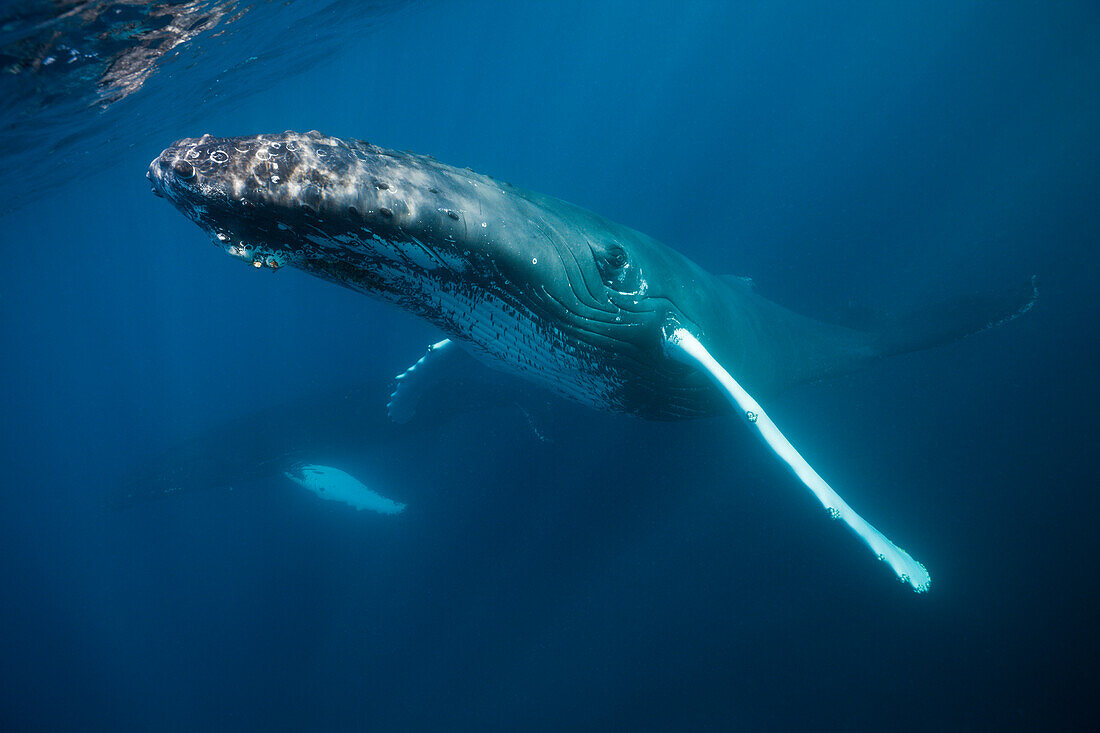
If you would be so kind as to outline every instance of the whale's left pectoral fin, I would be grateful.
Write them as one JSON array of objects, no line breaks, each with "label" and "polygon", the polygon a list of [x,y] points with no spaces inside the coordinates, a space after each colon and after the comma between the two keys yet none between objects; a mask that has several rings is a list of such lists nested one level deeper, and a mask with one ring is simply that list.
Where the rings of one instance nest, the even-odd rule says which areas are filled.
[{"label": "whale's left pectoral fin", "polygon": [[887,562],[901,580],[919,593],[929,590],[931,579],[925,567],[896,545],[851,509],[841,498],[813,469],[782,434],[756,401],[712,356],[698,339],[686,329],[674,323],[665,329],[663,342],[666,354],[672,358],[701,370],[708,376],[777,456],[784,461],[827,510],[832,518],[843,520],[880,560]]},{"label": "whale's left pectoral fin", "polygon": [[445,376],[449,376],[455,370],[456,362],[460,367],[470,358],[449,339],[444,339],[428,347],[427,352],[416,362],[396,377],[396,385],[387,404],[387,413],[394,422],[401,424],[407,423],[415,416],[419,403],[431,386]]}]

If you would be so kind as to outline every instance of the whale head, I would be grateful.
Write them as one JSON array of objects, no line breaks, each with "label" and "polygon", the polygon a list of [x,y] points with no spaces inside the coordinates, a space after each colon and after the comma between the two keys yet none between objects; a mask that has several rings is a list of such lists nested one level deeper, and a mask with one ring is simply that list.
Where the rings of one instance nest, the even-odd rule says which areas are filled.
[{"label": "whale head", "polygon": [[288,265],[393,303],[433,322],[475,353],[587,404],[603,407],[647,401],[616,396],[626,388],[665,392],[683,381],[681,369],[661,357],[661,326],[685,293],[653,286],[646,274],[677,255],[641,234],[582,209],[425,156],[386,149],[358,140],[341,140],[317,132],[274,135],[186,138],[165,149],[150,165],[148,175],[154,189],[207,232],[219,248],[257,268],[279,269]]},{"label": "whale head", "polygon": [[540,289],[561,278],[582,276],[588,293],[604,306],[622,295],[645,295],[646,281],[625,247],[611,237],[587,237],[585,250],[565,253],[580,222],[552,220],[532,195],[483,175],[439,163],[430,157],[386,149],[358,140],[341,140],[314,131],[302,134],[289,131],[279,135],[221,138],[209,135],[182,139],[163,151],[151,164],[147,175],[156,194],[166,198],[212,236],[217,246],[257,267],[308,266],[340,254],[346,261],[375,265],[391,263],[430,270],[452,268],[491,282],[499,278],[521,286],[535,282]]},{"label": "whale head", "polygon": [[183,213],[211,235],[216,246],[256,267],[277,268],[312,257],[318,242],[340,236],[373,215],[384,216],[382,203],[361,187],[366,175],[361,155],[371,147],[364,143],[348,143],[313,132],[302,135],[290,133],[227,138],[207,135],[179,140],[161,153],[150,165],[147,175],[154,193],[171,201]]}]

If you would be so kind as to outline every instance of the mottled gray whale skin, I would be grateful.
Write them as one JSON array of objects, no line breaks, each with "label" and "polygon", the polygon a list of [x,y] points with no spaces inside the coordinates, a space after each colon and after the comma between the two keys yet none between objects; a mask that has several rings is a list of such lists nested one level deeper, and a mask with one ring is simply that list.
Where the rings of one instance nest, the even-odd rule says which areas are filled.
[{"label": "mottled gray whale skin", "polygon": [[218,247],[258,268],[293,267],[398,305],[431,321],[482,361],[525,377],[590,406],[659,420],[729,413],[731,404],[700,371],[667,356],[662,346],[671,326],[686,328],[706,344],[710,352],[751,393],[765,399],[790,386],[859,368],[885,355],[929,346],[977,331],[1027,309],[1035,297],[1031,284],[1001,295],[940,306],[921,317],[870,333],[809,320],[757,295],[745,279],[717,277],[653,238],[573,205],[415,154],[390,150],[361,141],[289,132],[283,134],[225,138],[208,136],[179,140],[151,163],[148,174],[154,189],[210,234]]}]

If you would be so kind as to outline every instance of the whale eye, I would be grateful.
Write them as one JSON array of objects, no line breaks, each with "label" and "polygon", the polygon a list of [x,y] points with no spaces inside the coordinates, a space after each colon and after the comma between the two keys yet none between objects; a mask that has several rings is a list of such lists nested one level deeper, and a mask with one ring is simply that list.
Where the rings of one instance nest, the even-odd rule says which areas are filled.
[{"label": "whale eye", "polygon": [[628,262],[626,253],[624,249],[618,246],[613,246],[601,252],[594,252],[597,265],[605,282],[615,279],[623,269],[627,266]]},{"label": "whale eye", "polygon": [[617,245],[613,245],[603,249],[598,250],[593,246],[593,253],[601,278],[605,285],[621,293],[638,293],[641,286],[641,279],[637,268],[630,260],[625,249]]}]

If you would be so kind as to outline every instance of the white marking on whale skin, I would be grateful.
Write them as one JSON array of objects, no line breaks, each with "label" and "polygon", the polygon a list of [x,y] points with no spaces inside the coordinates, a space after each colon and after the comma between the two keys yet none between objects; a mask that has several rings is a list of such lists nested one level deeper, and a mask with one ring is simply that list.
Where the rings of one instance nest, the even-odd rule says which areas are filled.
[{"label": "white marking on whale skin", "polygon": [[880,560],[887,562],[902,582],[908,584],[918,593],[928,591],[932,580],[926,568],[861,517],[820,477],[779,430],[752,396],[721,366],[698,340],[684,328],[676,328],[665,340],[665,348],[670,357],[704,371],[759,434],[764,441],[807,487],[827,510],[832,518],[843,520]]},{"label": "white marking on whale skin", "polygon": [[359,511],[366,509],[383,514],[397,514],[403,512],[406,505],[383,496],[369,489],[357,479],[342,470],[327,466],[311,464],[300,466],[283,475],[323,499],[345,503]]}]

